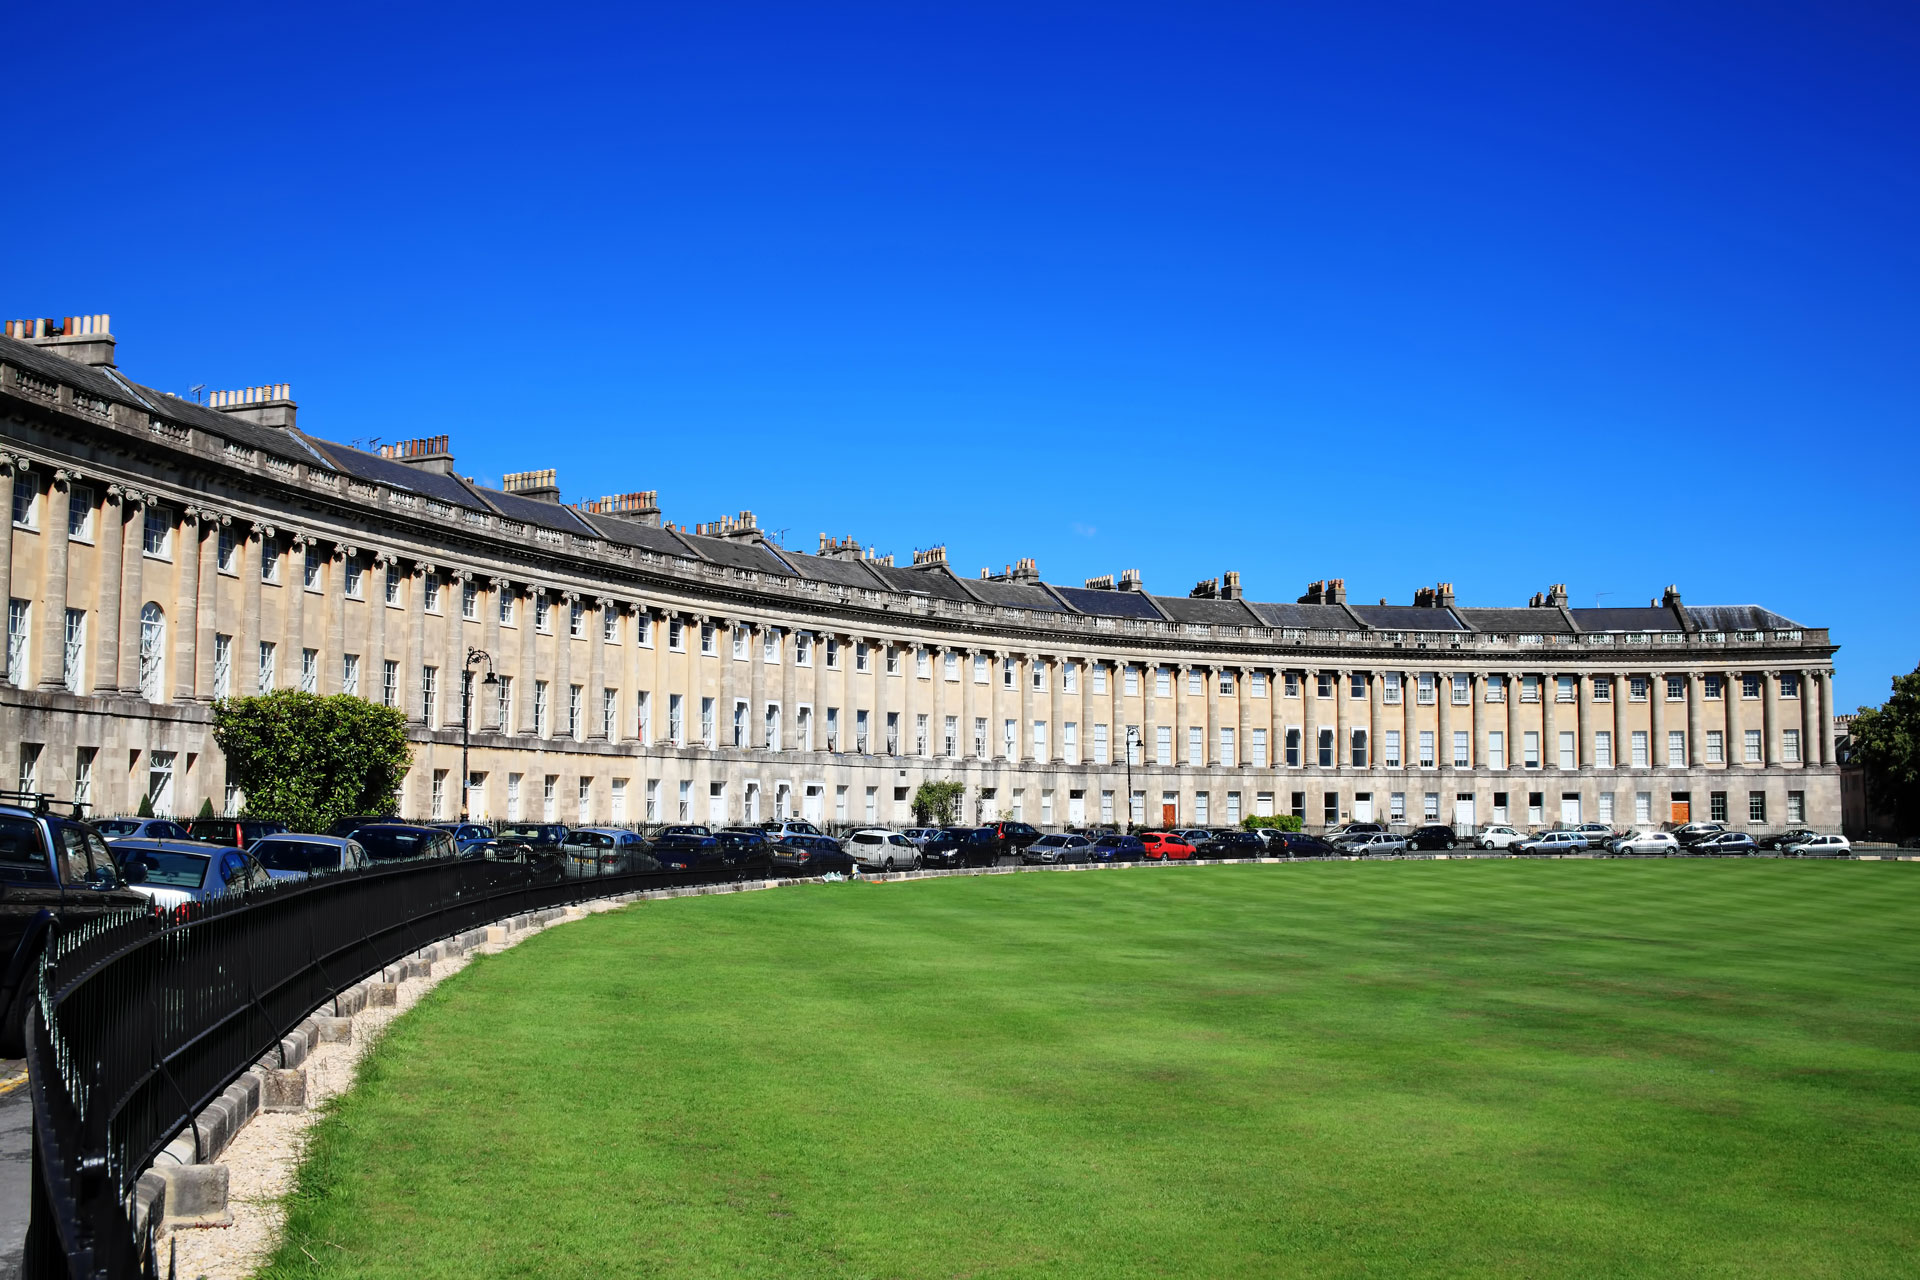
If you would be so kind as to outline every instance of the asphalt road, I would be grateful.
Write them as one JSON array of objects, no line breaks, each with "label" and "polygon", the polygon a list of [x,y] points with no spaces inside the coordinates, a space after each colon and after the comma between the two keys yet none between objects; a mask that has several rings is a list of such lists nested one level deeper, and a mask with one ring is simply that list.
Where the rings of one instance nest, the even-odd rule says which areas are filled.
[{"label": "asphalt road", "polygon": [[15,1280],[19,1276],[22,1250],[29,1215],[31,1164],[31,1106],[25,1085],[8,1083],[24,1078],[24,1061],[0,1059],[0,1087],[8,1090],[0,1096],[0,1280]]}]

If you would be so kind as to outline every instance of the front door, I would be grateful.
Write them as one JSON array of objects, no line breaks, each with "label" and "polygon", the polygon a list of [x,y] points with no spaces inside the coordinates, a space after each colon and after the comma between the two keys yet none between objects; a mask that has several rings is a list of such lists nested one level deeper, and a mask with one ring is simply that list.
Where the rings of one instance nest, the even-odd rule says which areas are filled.
[{"label": "front door", "polygon": [[811,784],[806,787],[804,795],[805,819],[816,824],[822,820],[823,810],[823,787],[817,784]]},{"label": "front door", "polygon": [[1690,792],[1673,792],[1671,798],[1670,819],[1673,823],[1682,824],[1691,821],[1690,814]]},{"label": "front door", "polygon": [[1562,796],[1560,820],[1567,825],[1578,825],[1581,821],[1581,803],[1578,794],[1567,794]]},{"label": "front door", "polygon": [[1169,828],[1177,825],[1177,805],[1169,803],[1162,803],[1162,825]]},{"label": "front door", "polygon": [[744,823],[753,824],[759,822],[759,807],[760,795],[759,784],[755,782],[749,782],[746,786],[744,792]]},{"label": "front door", "polygon": [[1069,796],[1068,815],[1069,826],[1080,827],[1085,826],[1085,806],[1084,793],[1080,791],[1072,791]]},{"label": "front door", "polygon": [[1370,822],[1374,821],[1373,805],[1371,793],[1356,793],[1354,798],[1352,815],[1354,820],[1360,822]]},{"label": "front door", "polygon": [[1455,805],[1453,820],[1456,831],[1471,833],[1475,826],[1475,802],[1471,795],[1457,795]]}]

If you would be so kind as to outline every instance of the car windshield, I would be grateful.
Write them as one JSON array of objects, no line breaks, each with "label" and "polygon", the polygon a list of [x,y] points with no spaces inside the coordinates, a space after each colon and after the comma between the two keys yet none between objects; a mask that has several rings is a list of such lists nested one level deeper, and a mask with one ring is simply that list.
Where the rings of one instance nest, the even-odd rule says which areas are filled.
[{"label": "car windshield", "polygon": [[537,845],[557,845],[561,843],[560,828],[556,826],[526,824],[505,826],[499,833],[499,838]]},{"label": "car windshield", "polygon": [[92,824],[102,835],[110,838],[123,837],[136,833],[141,825],[138,821],[122,819],[99,820]]},{"label": "car windshield", "polygon": [[251,851],[264,868],[274,871],[308,872],[341,869],[342,849],[338,846],[318,842],[265,839],[255,844]]},{"label": "car windshield", "polygon": [[198,889],[203,885],[210,856],[186,852],[142,849],[130,852],[125,860],[129,865],[137,861],[146,869],[145,883],[150,886]]},{"label": "car windshield", "polygon": [[588,848],[601,850],[614,848],[616,844],[615,838],[611,834],[596,832],[574,832],[571,841],[576,845]]},{"label": "car windshield", "polygon": [[373,860],[388,861],[428,856],[437,841],[451,840],[444,832],[392,827],[368,827],[360,830],[355,837],[365,848]]}]

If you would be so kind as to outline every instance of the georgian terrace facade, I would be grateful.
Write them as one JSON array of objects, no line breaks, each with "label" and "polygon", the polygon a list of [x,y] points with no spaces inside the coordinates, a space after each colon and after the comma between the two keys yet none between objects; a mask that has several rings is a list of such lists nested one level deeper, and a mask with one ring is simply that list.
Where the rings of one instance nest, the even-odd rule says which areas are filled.
[{"label": "georgian terrace facade", "polygon": [[479,817],[583,823],[734,822],[793,814],[824,822],[903,823],[921,781],[963,781],[968,819],[1013,816],[1045,827],[1105,823],[1225,825],[1252,814],[1298,813],[1311,829],[1341,821],[1545,824],[1566,818],[1624,824],[1718,817],[1750,830],[1839,823],[1829,635],[1754,606],[1687,606],[1673,588],[1644,608],[1574,609],[1558,586],[1521,608],[1459,607],[1446,583],[1401,606],[1349,604],[1341,581],[1316,583],[1295,604],[1246,601],[1232,572],[1183,596],[1151,595],[1132,573],[1074,588],[1042,583],[1031,560],[979,580],[953,574],[938,547],[903,567],[836,539],[809,556],[769,544],[746,513],[689,531],[661,524],[651,492],[565,508],[551,472],[523,472],[495,491],[455,475],[445,436],[365,452],[301,432],[284,385],[216,394],[203,406],[121,376],[104,316],[15,324],[0,342],[0,494],[9,645],[0,706],[0,770],[11,785],[89,800],[98,812],[131,811],[144,794],[177,815],[239,805],[209,731],[214,699],[278,688],[353,693],[405,709],[416,751],[399,810],[417,820],[460,816],[461,690],[472,690],[470,814]]}]

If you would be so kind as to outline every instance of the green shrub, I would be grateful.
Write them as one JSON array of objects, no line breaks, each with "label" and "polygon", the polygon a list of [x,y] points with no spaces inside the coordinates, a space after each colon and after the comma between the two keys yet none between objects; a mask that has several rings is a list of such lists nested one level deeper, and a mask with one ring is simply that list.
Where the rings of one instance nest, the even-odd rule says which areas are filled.
[{"label": "green shrub", "polygon": [[214,705],[214,738],[226,757],[228,779],[245,792],[247,816],[283,821],[296,831],[324,831],[341,815],[386,811],[411,762],[403,712],[351,695],[320,696],[295,690],[282,690],[260,696],[224,699]]},{"label": "green shrub", "polygon": [[1287,832],[1300,832],[1303,828],[1303,823],[1300,817],[1290,814],[1274,816],[1249,816],[1243,819],[1242,826],[1245,830],[1271,829]]}]

